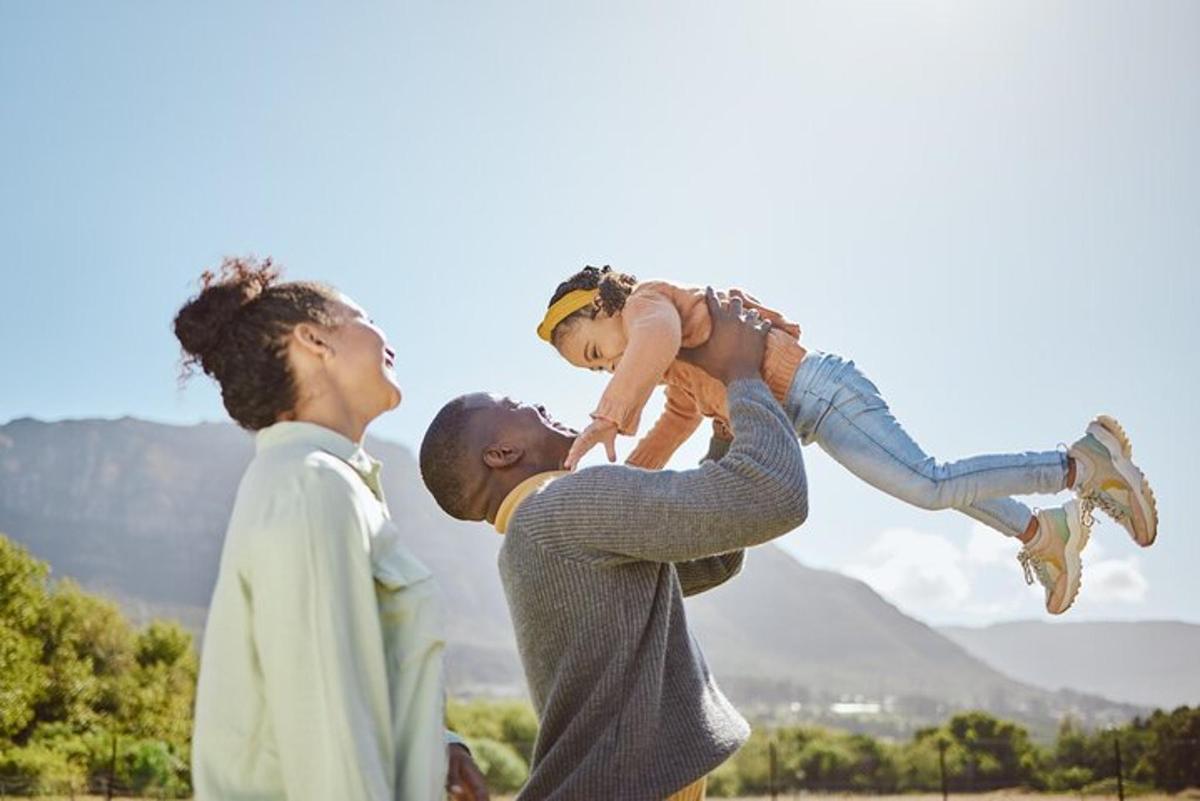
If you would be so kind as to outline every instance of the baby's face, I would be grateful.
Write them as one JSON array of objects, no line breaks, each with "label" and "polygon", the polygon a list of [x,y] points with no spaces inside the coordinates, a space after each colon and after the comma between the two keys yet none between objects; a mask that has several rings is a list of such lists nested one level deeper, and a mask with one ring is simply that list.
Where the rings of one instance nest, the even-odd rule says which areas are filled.
[{"label": "baby's face", "polygon": [[574,366],[597,371],[614,372],[626,347],[626,336],[619,316],[609,316],[601,312],[595,319],[575,318],[564,324],[564,332],[557,337],[556,346],[561,355]]}]

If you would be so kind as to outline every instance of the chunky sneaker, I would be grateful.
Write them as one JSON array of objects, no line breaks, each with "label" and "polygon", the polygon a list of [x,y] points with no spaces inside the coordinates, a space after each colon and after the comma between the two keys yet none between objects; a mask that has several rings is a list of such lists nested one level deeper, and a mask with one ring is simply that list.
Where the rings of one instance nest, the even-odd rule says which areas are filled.
[{"label": "chunky sneaker", "polygon": [[1083,515],[1090,526],[1094,510],[1097,506],[1123,526],[1138,545],[1145,547],[1154,543],[1157,532],[1157,509],[1154,494],[1142,472],[1131,460],[1131,444],[1124,430],[1114,418],[1102,414],[1088,425],[1085,435],[1069,448],[1068,455],[1075,459],[1076,475],[1073,488],[1082,503]]},{"label": "chunky sneaker", "polygon": [[1051,614],[1063,614],[1073,603],[1080,589],[1082,566],[1080,555],[1090,538],[1090,526],[1084,519],[1079,501],[1070,501],[1061,508],[1038,511],[1038,531],[1034,537],[1018,554],[1018,559],[1024,571],[1027,584],[1032,585],[1036,577],[1045,589],[1047,611]]}]

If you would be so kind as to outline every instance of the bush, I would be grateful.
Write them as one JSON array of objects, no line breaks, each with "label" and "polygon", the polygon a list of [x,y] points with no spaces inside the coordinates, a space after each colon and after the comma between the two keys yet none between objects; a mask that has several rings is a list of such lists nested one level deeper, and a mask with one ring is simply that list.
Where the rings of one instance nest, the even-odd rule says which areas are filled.
[{"label": "bush", "polygon": [[739,796],[742,792],[742,784],[736,764],[732,761],[726,761],[709,775],[707,794],[712,797],[730,798]]},{"label": "bush", "polygon": [[528,778],[528,767],[518,753],[510,746],[489,738],[473,738],[466,741],[475,762],[484,775],[490,790],[500,792],[511,792],[519,789]]},{"label": "bush", "polygon": [[[1083,786],[1079,791],[1081,795],[1090,796],[1106,796],[1115,797],[1118,793],[1118,784],[1116,778],[1107,778]],[[1153,788],[1137,782],[1125,780],[1123,784],[1124,792],[1126,797],[1132,797],[1150,794],[1154,792]]]},{"label": "bush", "polygon": [[65,755],[39,743],[23,747],[7,749],[0,755],[0,782],[6,788],[25,794],[33,795],[55,793],[71,793],[81,791],[86,788],[86,776],[82,767],[70,762]]}]

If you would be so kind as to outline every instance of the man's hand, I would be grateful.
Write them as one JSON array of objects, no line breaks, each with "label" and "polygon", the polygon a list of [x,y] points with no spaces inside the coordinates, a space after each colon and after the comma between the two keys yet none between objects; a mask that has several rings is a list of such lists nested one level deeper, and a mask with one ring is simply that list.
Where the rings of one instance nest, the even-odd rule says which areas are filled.
[{"label": "man's hand", "polygon": [[706,342],[694,348],[681,349],[679,358],[700,368],[727,385],[737,379],[759,377],[765,352],[767,336],[771,327],[770,321],[762,320],[756,310],[744,311],[741,298],[736,296],[724,303],[718,300],[713,289],[709,287],[706,292],[706,301],[712,323],[712,331]]},{"label": "man's hand", "polygon": [[604,444],[609,462],[616,462],[615,439],[618,433],[617,424],[609,420],[601,418],[593,420],[575,440],[564,462],[565,469],[573,471],[585,454],[598,444]]},{"label": "man's hand", "polygon": [[447,779],[447,788],[453,801],[488,801],[489,796],[484,777],[474,762],[469,750],[465,746],[455,743],[448,746],[449,764]]}]

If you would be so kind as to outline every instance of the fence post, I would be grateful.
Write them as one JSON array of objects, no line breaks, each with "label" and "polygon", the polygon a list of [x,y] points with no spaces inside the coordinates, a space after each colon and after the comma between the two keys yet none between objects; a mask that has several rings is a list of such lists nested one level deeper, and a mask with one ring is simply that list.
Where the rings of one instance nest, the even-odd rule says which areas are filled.
[{"label": "fence post", "polygon": [[771,739],[769,743],[769,790],[772,801],[776,801],[778,792],[777,773],[778,764],[777,755],[777,748],[774,739]]},{"label": "fence post", "polygon": [[1125,801],[1125,795],[1123,783],[1123,771],[1119,733],[1114,731],[1114,736],[1113,740],[1118,793],[1119,801]]},{"label": "fence post", "polygon": [[943,739],[938,740],[939,754],[939,764],[941,789],[943,801],[948,801],[948,789],[946,773],[945,756],[947,748],[947,742]]},{"label": "fence post", "polygon": [[113,794],[113,785],[115,781],[115,765],[117,757],[117,737],[114,732],[112,735],[112,749],[109,773],[106,790],[106,797],[107,801],[111,801]]}]

